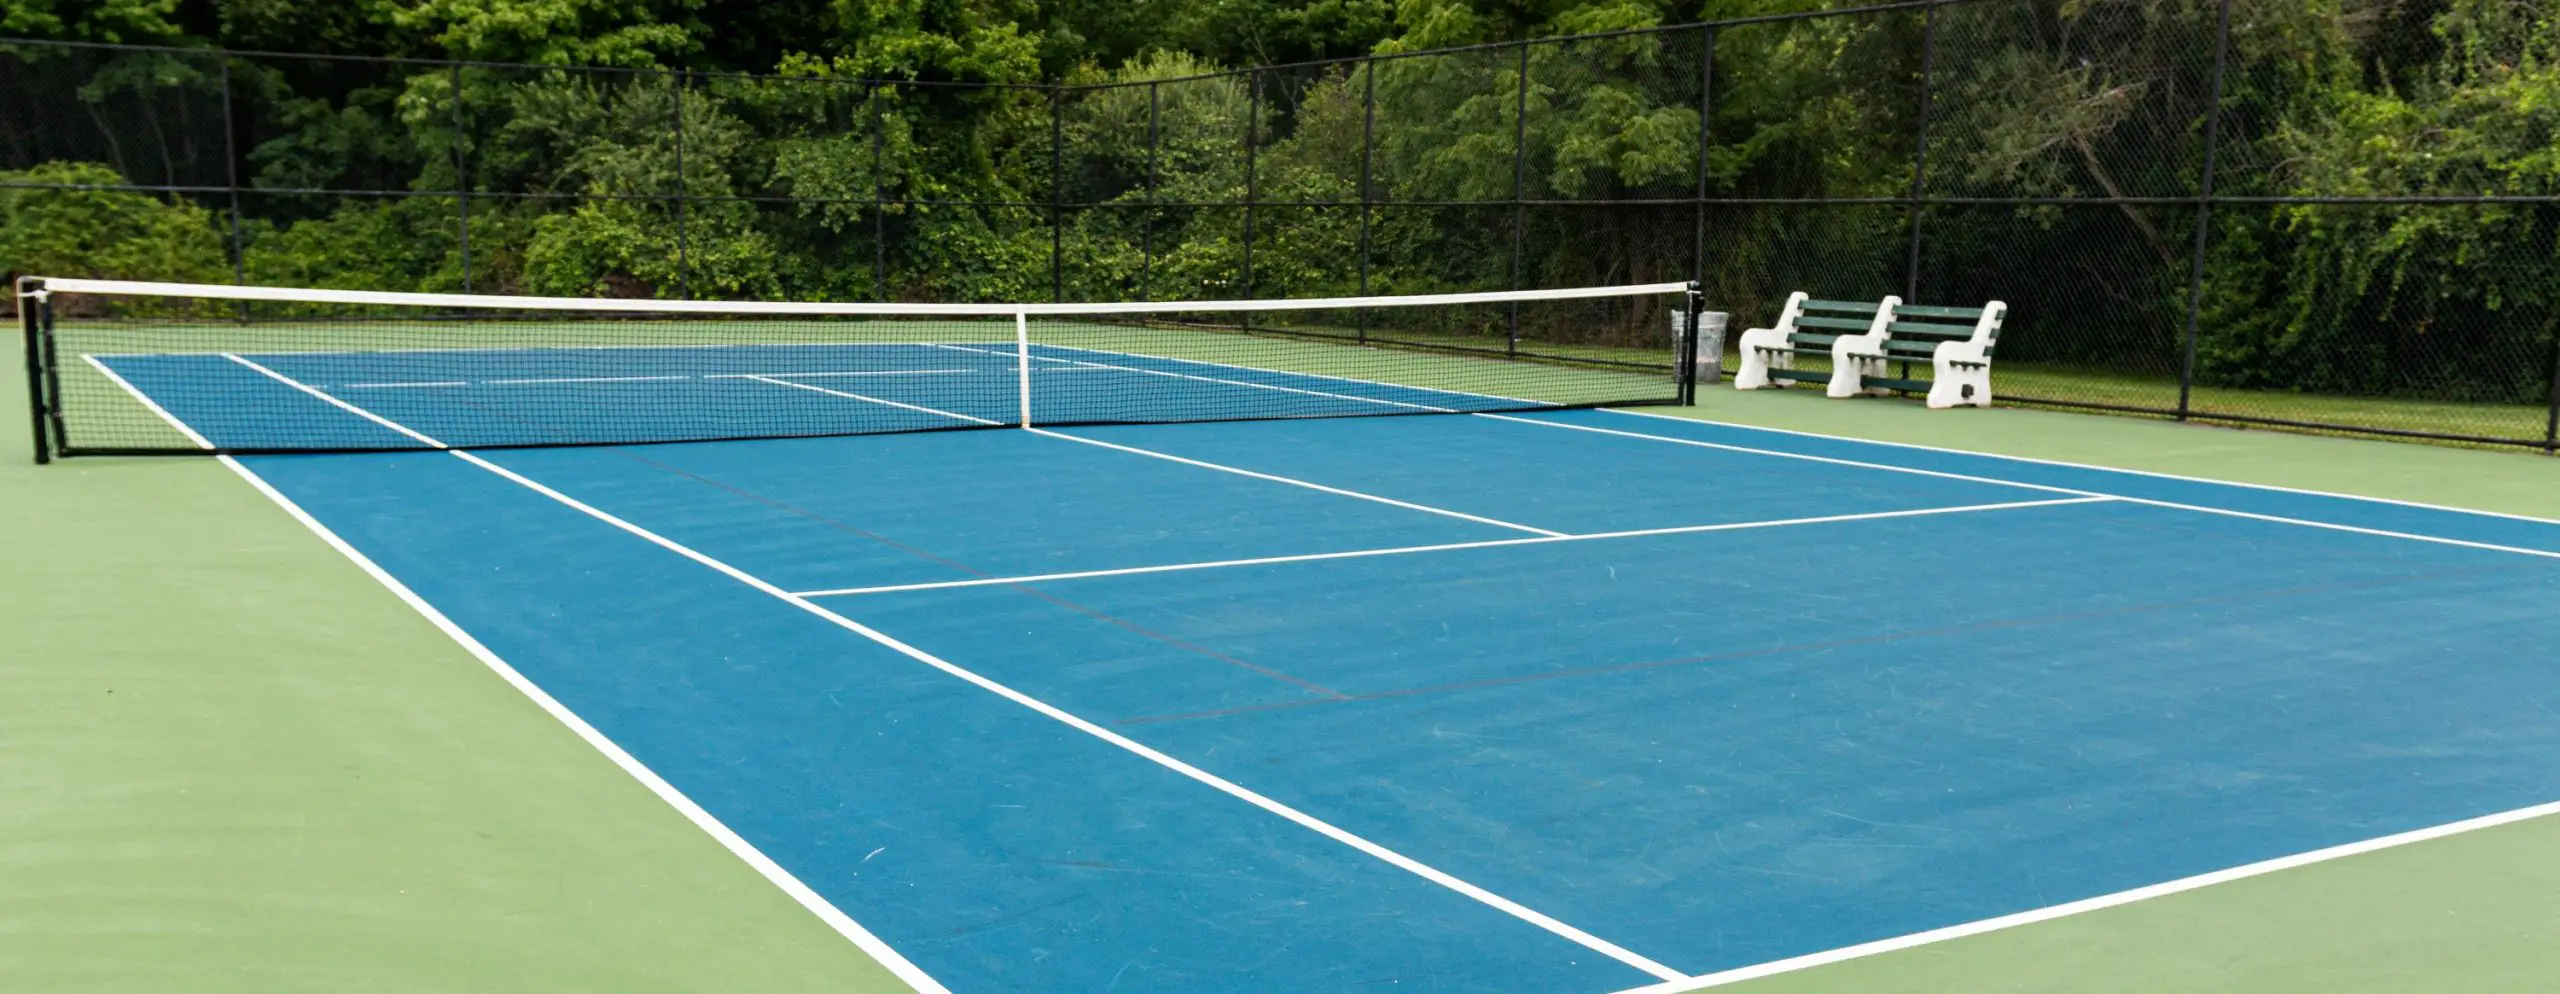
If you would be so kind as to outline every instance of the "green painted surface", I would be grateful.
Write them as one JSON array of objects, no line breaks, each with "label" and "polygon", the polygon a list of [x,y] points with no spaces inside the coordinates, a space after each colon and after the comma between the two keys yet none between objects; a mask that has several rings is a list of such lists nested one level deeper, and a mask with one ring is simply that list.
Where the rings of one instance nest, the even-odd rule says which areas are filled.
[{"label": "green painted surface", "polygon": [[[0,377],[0,505],[14,529],[0,591],[0,857],[0,988],[37,991],[868,991],[896,989],[886,974],[217,464],[207,460],[86,460],[39,468],[24,462],[23,392],[15,377]],[[2560,957],[2560,820],[2545,819],[2297,870],[2096,913],[1755,982],[1736,989],[1775,992],[2546,991]],[[1827,401],[1806,391],[1742,394],[1714,387],[1689,414],[1742,423],[2560,517],[2560,459],[2018,410],[1929,411],[1908,400]]]},{"label": "green painted surface", "polygon": [[0,587],[0,877],[0,990],[14,992],[903,991],[874,963],[212,459],[28,462],[23,381],[9,375],[0,389],[8,452],[0,461],[0,516],[10,523]]},{"label": "green painted surface", "polygon": [[[2548,992],[2560,975],[2560,818],[2545,818],[2325,863],[2086,914],[1735,985],[1736,994],[1933,994],[2181,992],[2204,994],[2443,992]],[[1736,391],[1722,385],[1701,389],[1700,407],[1655,412],[1776,428],[2426,502],[2560,519],[2560,460],[2519,452],[2481,451],[2015,409],[1929,410],[1915,401],[1865,398],[1833,401],[1809,391]]]}]

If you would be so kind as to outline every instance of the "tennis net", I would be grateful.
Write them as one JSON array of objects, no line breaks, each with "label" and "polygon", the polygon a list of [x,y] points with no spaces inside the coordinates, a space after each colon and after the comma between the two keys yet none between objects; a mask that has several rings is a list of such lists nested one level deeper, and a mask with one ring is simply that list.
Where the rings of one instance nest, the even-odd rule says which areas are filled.
[{"label": "tennis net", "polygon": [[344,451],[655,443],[990,428],[1506,411],[1687,401],[1695,383],[1678,320],[1698,306],[1690,284],[1349,298],[1184,302],[1007,304],[709,302],[436,294],[25,278],[15,299],[26,342],[38,461],[55,455]]}]

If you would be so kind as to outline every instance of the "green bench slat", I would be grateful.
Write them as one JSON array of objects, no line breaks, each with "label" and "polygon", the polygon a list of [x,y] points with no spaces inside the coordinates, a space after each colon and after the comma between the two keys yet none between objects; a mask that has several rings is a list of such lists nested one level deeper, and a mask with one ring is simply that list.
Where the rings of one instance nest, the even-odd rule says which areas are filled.
[{"label": "green bench slat", "polygon": [[1975,308],[1921,305],[1904,305],[1896,308],[1896,315],[1928,318],[1978,320],[1984,312],[1984,308]]},{"label": "green bench slat", "polygon": [[1807,327],[1846,330],[1863,333],[1871,329],[1873,323],[1872,319],[1860,319],[1809,317],[1799,317],[1795,323],[1796,327],[1802,328]]},{"label": "green bench slat", "polygon": [[1793,344],[1822,346],[1826,347],[1820,351],[1827,353],[1829,345],[1842,336],[1823,334],[1798,332],[1788,336],[1788,341]]},{"label": "green bench slat", "polygon": [[1974,330],[1971,326],[1963,326],[1917,322],[1897,321],[1889,323],[1888,330],[1889,334],[1899,336],[1903,335],[1926,336],[1961,339],[1968,339],[1972,337]]},{"label": "green bench slat", "polygon": [[1898,357],[1915,357],[1925,359],[1935,356],[1936,343],[1916,343],[1888,341],[1885,347],[1887,352]]},{"label": "green bench slat", "polygon": [[1767,372],[1771,378],[1800,380],[1810,382],[1829,382],[1831,375],[1828,371],[1808,371],[1779,368],[1772,368]]},{"label": "green bench slat", "polygon": [[1806,300],[1802,310],[1813,311],[1851,312],[1872,315],[1881,307],[1881,301],[1860,301]]}]

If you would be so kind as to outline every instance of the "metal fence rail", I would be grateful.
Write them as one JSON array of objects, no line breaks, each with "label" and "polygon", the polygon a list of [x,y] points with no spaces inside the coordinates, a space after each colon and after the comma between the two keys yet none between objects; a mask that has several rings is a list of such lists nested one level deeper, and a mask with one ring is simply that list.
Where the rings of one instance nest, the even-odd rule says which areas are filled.
[{"label": "metal fence rail", "polygon": [[[1448,291],[1697,279],[1713,308],[1765,322],[1790,290],[1968,304],[1999,297],[2014,308],[1995,373],[2003,401],[2235,423],[2560,450],[2559,193],[2484,180],[2465,190],[2350,191],[2290,172],[2284,115],[2298,96],[2267,43],[2222,0],[2128,8],[2037,0],[1915,0],[1869,7],[1221,71],[1130,70],[1097,78],[1003,85],[343,57],[18,40],[0,46],[0,194],[126,194],[204,210],[211,249],[114,261],[111,278],[202,277],[395,289],[567,292],[743,299],[1169,299]],[[1511,314],[1506,341],[1661,360],[1659,327],[1526,328]],[[75,176],[45,163],[97,163]]]}]

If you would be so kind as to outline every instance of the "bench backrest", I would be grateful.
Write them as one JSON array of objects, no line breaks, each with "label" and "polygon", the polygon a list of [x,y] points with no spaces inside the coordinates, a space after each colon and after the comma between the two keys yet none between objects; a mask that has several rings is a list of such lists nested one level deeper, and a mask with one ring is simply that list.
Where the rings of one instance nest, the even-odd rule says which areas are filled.
[{"label": "bench backrest", "polygon": [[1820,334],[1826,339],[1843,335],[1882,335],[1901,308],[1899,297],[1889,296],[1880,301],[1847,301],[1815,300],[1800,291],[1791,295],[1786,312],[1782,316],[1790,331],[1800,330]]},{"label": "bench backrest", "polygon": [[1986,345],[1995,344],[2007,308],[2003,302],[1992,301],[1981,307],[1959,307],[1903,304],[1898,296],[1888,296],[1879,301],[1814,300],[1800,290],[1791,295],[1780,320],[1791,333],[1800,331],[1827,341],[1842,335],[1872,335],[1885,344],[1905,346],[1894,351],[1927,351],[1942,341],[1980,340]]},{"label": "bench backrest", "polygon": [[2007,308],[2003,302],[1992,301],[1981,307],[1960,307],[1905,305],[1897,308],[1887,330],[1893,340],[1934,346],[1937,342],[1981,339],[1986,345],[1995,343]]}]

